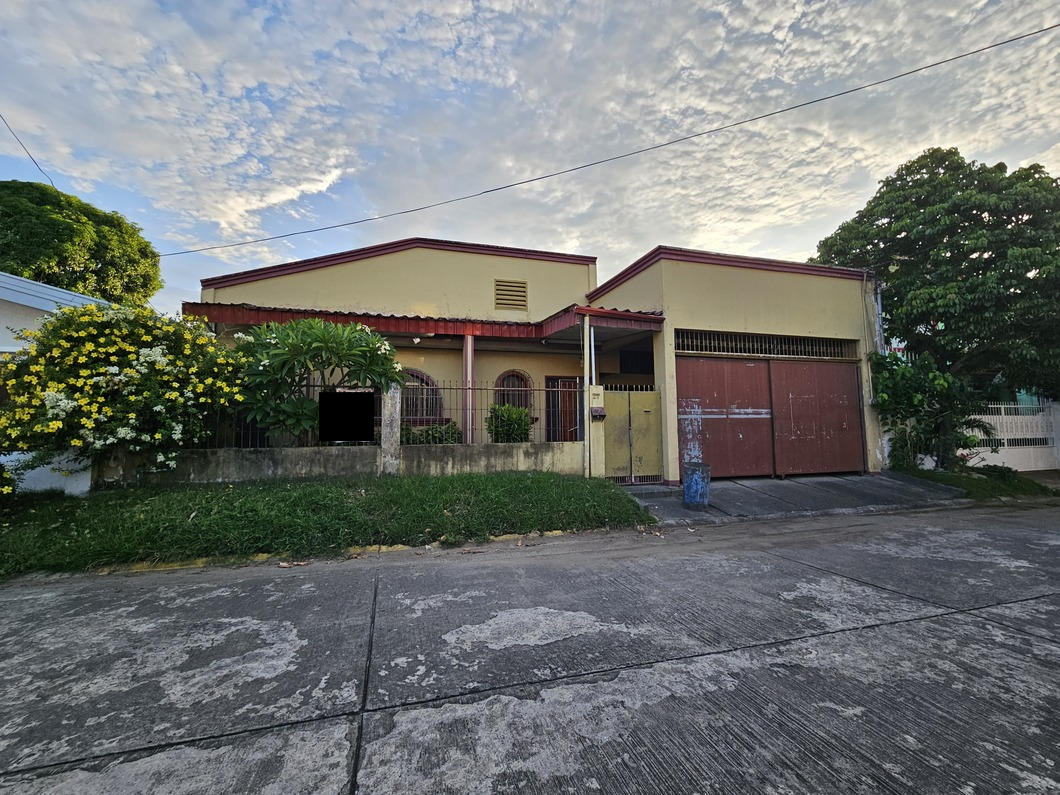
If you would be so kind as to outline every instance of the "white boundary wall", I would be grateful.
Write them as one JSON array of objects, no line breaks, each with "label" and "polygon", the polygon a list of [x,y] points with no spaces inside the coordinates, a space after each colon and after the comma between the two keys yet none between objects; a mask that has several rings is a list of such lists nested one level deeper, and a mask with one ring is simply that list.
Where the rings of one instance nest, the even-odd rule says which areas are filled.
[{"label": "white boundary wall", "polygon": [[[1060,427],[1060,404],[1050,402],[1039,405],[1003,404],[990,404],[986,414],[976,416],[996,429],[995,438],[983,441],[975,451],[983,456],[976,464],[993,464],[1006,466],[1019,471],[1030,471],[1060,469],[1060,454],[1056,442],[1056,432]],[[999,448],[995,455],[990,448],[995,445]]]}]

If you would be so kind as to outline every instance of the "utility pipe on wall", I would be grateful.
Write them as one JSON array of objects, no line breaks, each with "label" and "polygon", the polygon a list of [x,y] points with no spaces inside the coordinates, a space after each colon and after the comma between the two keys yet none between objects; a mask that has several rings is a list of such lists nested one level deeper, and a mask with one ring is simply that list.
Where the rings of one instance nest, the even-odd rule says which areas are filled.
[{"label": "utility pipe on wall", "polygon": [[589,389],[591,374],[591,360],[592,354],[590,317],[586,314],[583,318],[583,377],[582,410],[583,450],[583,472],[585,477],[590,477],[590,445],[589,436],[590,408]]},{"label": "utility pipe on wall", "polygon": [[591,378],[591,385],[595,386],[597,383],[597,373],[595,347],[595,330],[590,324],[590,346],[591,362],[590,366]]}]

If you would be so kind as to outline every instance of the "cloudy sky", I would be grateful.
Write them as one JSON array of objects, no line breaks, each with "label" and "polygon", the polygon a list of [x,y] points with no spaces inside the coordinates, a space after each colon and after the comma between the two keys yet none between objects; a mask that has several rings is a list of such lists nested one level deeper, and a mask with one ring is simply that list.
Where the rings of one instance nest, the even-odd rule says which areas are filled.
[{"label": "cloudy sky", "polygon": [[[695,133],[858,86],[1060,22],[1056,0],[786,0],[672,0],[253,0],[3,0],[0,18],[0,111],[59,188],[129,217],[163,254],[293,232],[386,214],[530,178]],[[422,236],[595,255],[605,279],[658,244],[797,260],[813,255],[816,243],[862,207],[884,177],[929,146],[958,147],[967,158],[1016,167],[1037,161],[1060,176],[1060,34],[1058,29],[879,87],[627,159],[444,207],[325,232],[212,252],[162,257],[165,288],[151,302],[166,312],[198,298],[199,278],[410,237]],[[0,179],[44,180],[14,139],[0,126]]]}]

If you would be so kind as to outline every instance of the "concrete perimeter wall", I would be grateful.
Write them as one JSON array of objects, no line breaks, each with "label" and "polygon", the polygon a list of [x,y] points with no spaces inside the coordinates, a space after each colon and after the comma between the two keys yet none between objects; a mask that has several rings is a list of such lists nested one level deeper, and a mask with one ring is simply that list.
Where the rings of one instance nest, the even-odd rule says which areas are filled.
[{"label": "concrete perimeter wall", "polygon": [[[112,460],[96,468],[92,476],[95,486],[136,483],[218,483],[276,479],[299,479],[377,474],[380,470],[380,448],[373,446],[359,447],[334,447],[188,450],[181,452],[176,470],[161,472],[148,472],[142,462],[135,459]],[[468,472],[524,471],[537,470],[582,475],[582,442],[553,443],[455,445],[416,445],[399,447],[399,474],[447,475]]]}]

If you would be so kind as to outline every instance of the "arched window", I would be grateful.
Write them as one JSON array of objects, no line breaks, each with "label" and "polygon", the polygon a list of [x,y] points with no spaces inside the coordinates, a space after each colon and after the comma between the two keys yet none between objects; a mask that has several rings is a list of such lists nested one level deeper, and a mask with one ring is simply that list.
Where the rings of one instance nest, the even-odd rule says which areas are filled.
[{"label": "arched window", "polygon": [[442,402],[440,390],[432,378],[421,371],[408,369],[404,371],[405,382],[402,392],[401,415],[402,422],[418,425],[438,424],[442,422]]},{"label": "arched window", "polygon": [[529,376],[524,372],[517,370],[510,370],[501,374],[496,380],[494,402],[498,405],[508,405],[529,410],[532,408],[532,385]]}]

